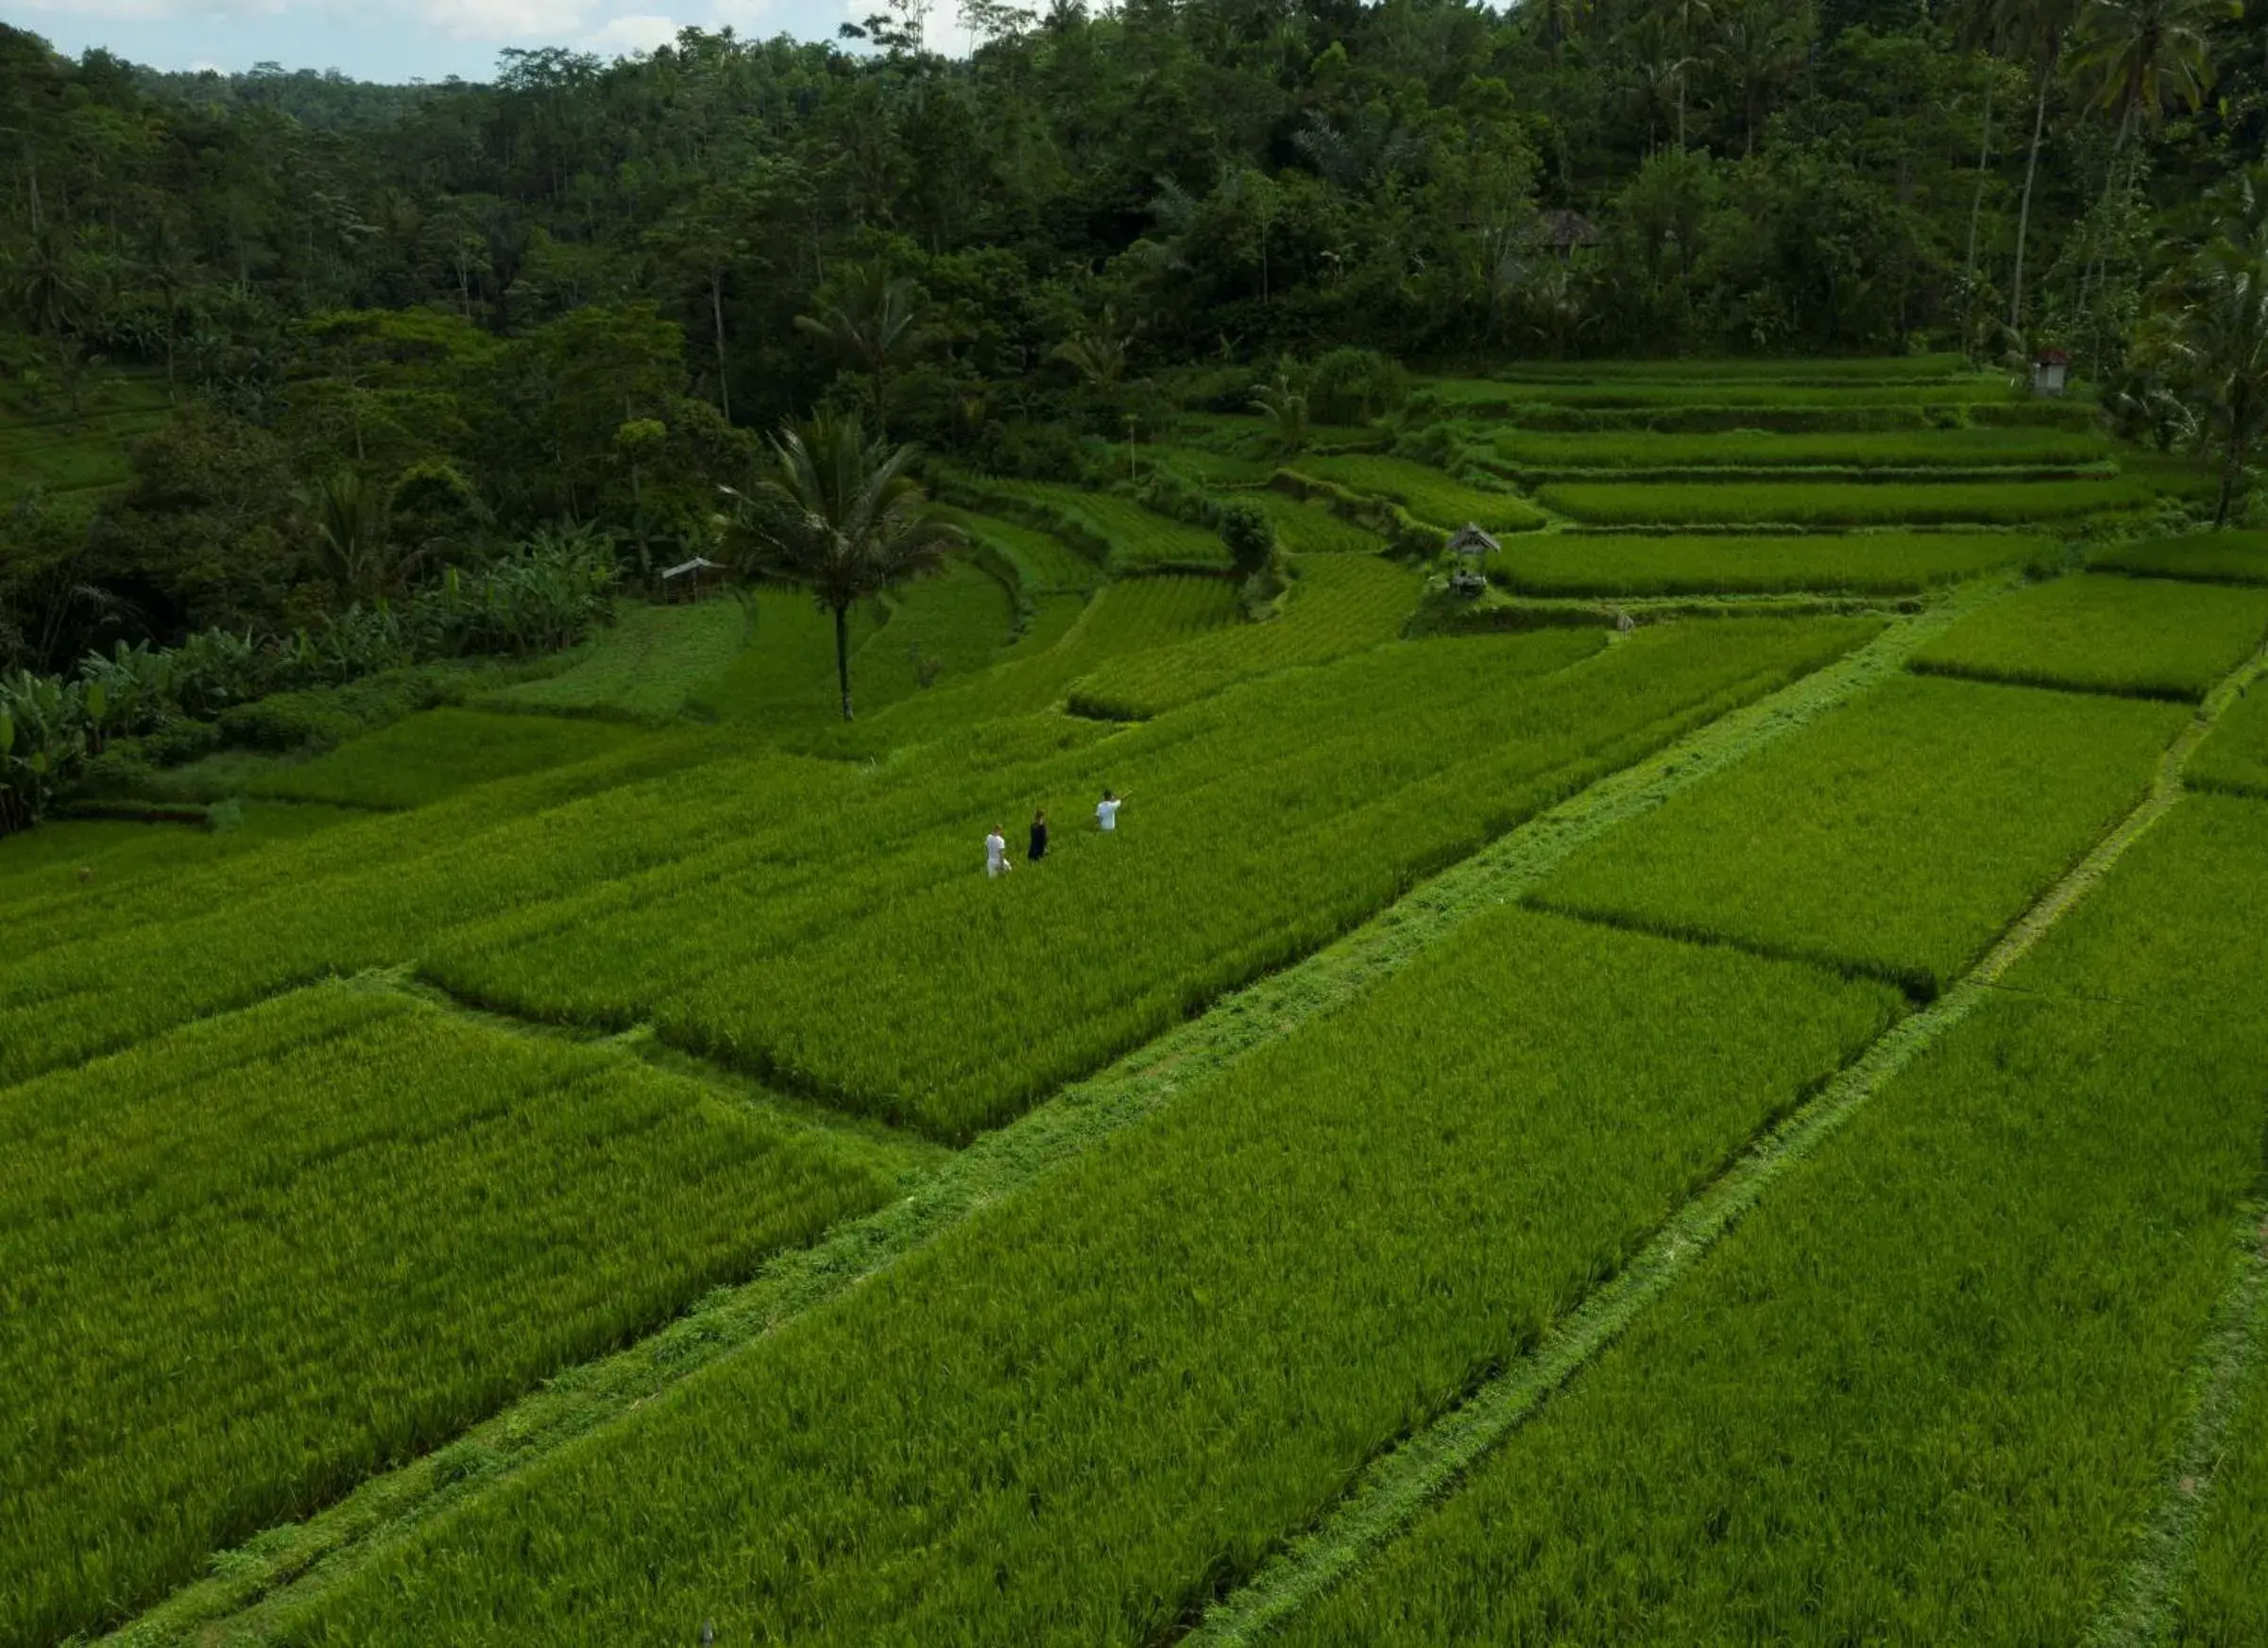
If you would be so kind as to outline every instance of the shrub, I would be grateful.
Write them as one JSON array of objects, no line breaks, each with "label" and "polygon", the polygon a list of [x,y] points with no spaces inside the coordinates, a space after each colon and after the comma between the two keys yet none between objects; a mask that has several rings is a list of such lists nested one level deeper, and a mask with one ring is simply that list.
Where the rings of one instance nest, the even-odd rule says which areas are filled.
[{"label": "shrub", "polygon": [[1273,561],[1276,548],[1273,526],[1268,515],[1256,505],[1247,501],[1233,501],[1219,509],[1219,532],[1236,573],[1248,579],[1265,571]]},{"label": "shrub", "polygon": [[1325,352],[1311,365],[1306,376],[1306,392],[1310,413],[1317,422],[1327,424],[1365,423],[1397,409],[1408,394],[1408,376],[1396,361],[1373,349],[1342,346]]}]

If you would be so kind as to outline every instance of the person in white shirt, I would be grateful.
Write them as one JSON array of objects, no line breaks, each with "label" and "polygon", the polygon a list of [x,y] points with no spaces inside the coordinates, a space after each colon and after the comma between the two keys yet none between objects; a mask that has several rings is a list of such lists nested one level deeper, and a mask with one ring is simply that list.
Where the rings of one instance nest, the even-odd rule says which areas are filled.
[{"label": "person in white shirt", "polygon": [[1007,873],[1013,868],[1007,857],[1007,841],[1001,827],[997,825],[985,838],[986,872],[988,877],[997,878]]},{"label": "person in white shirt", "polygon": [[1117,813],[1124,802],[1111,790],[1105,790],[1096,810],[1099,828],[1106,833],[1115,831]]}]

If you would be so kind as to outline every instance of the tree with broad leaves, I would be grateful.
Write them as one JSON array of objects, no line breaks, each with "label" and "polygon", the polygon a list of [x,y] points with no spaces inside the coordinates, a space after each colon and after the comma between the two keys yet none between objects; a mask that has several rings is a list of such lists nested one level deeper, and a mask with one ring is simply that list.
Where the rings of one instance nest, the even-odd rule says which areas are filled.
[{"label": "tree with broad leaves", "polygon": [[2251,446],[2268,424],[2268,164],[2241,171],[2218,191],[2219,223],[2174,288],[2176,302],[2162,331],[2163,342],[2191,404],[2197,408],[2222,457],[2215,524],[2225,526]]}]

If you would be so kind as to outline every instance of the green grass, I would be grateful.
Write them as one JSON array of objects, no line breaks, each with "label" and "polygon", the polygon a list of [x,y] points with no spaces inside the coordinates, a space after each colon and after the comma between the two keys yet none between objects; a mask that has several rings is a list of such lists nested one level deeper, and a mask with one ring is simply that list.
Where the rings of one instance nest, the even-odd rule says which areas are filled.
[{"label": "green grass", "polygon": [[1917,654],[1913,668],[1931,672],[2062,688],[2193,701],[2268,639],[2268,590],[2219,587],[2155,579],[2081,575],[2033,586],[1968,618]]},{"label": "green grass", "polygon": [[[1255,976],[1296,959],[1544,806],[1735,705],[1807,671],[1873,632],[1871,624],[1748,622],[1658,631],[1602,654],[1596,631],[1402,645],[1241,686],[1129,731],[959,777],[967,755],[947,745],[889,773],[873,801],[773,832],[750,828],[733,849],[457,934],[427,949],[427,964],[455,989],[539,1016],[613,1024],[652,1018],[666,1038],[787,1086],[956,1141],[1002,1120]],[[1060,822],[1050,858],[996,884],[979,874],[981,837],[1044,806]],[[1105,786],[1129,801],[1117,834],[1103,838],[1085,822]]]},{"label": "green grass", "polygon": [[1757,431],[1690,433],[1623,432],[1584,435],[1502,429],[1493,432],[1493,449],[1506,463],[1523,470],[1735,468],[1760,470],[1789,467],[1901,469],[2072,466],[2098,463],[2112,454],[2105,438],[2086,433],[2016,428],[1856,433],[1778,433]]},{"label": "green grass", "polygon": [[1767,593],[1846,590],[1887,594],[1912,593],[2010,565],[2054,556],[2057,545],[2044,536],[2009,533],[1864,533],[1819,535],[1646,535],[1570,532],[1523,536],[1488,564],[1490,581],[1518,593],[1540,596],[1653,596],[1707,593]]},{"label": "green grass", "polygon": [[1301,456],[1290,465],[1300,474],[1397,503],[1414,518],[1451,532],[1471,520],[1494,533],[1524,532],[1543,525],[1543,517],[1510,491],[1487,490],[1456,480],[1441,471],[1411,460],[1380,455],[1363,454],[1337,456]]},{"label": "green grass", "polygon": [[1680,795],[1646,824],[1577,856],[1536,895],[1544,905],[1669,933],[1723,939],[1901,982],[1918,994],[1934,995],[2143,794],[2157,756],[2187,717],[2172,705],[1911,677],[1890,683],[1711,784]]},{"label": "green grass", "polygon": [[576,1453],[469,1508],[442,1535],[378,1566],[292,1635],[308,1641],[621,1641],[660,1618],[716,1619],[721,1640],[1159,1641],[1213,1588],[1249,1571],[1279,1537],[1330,1503],[1350,1470],[1537,1335],[1748,1137],[1871,1036],[1896,1009],[1891,994],[1779,965],[1501,910],[1335,1016],[1269,1048],[1020,1198],[987,1210],[904,1264]]},{"label": "green grass", "polygon": [[307,762],[281,767],[253,780],[251,795],[385,810],[422,807],[473,786],[608,754],[640,736],[634,728],[532,714],[497,714],[444,706],[413,716]]},{"label": "green grass", "polygon": [[1109,544],[1108,569],[1119,574],[1166,569],[1227,569],[1227,550],[1211,530],[1158,515],[1126,499],[1055,483],[1022,481],[1003,481],[988,484],[1002,494],[1058,516]]},{"label": "green grass", "polygon": [[11,1400],[0,1413],[1,1639],[42,1641],[101,1623],[199,1571],[208,1553],[333,1497],[370,1470],[434,1445],[532,1383],[659,1322],[712,1283],[744,1276],[762,1255],[888,1198],[895,1182],[878,1168],[617,1053],[498,1030],[395,994],[329,985],[190,1028],[98,1063],[0,1094],[0,1298],[10,1324],[0,1356]]},{"label": "green grass", "polygon": [[1788,481],[1764,484],[1557,482],[1539,487],[1538,497],[1546,506],[1587,523],[1601,525],[1789,525],[1809,527],[1981,524],[2017,525],[2146,506],[2155,495],[2146,483],[2124,478],[2032,482],[1868,483]]},{"label": "green grass", "polygon": [[2092,564],[2097,569],[2162,578],[2184,579],[2208,583],[2268,584],[2268,532],[2226,531],[2167,536],[2114,546],[2095,557]]},{"label": "green grass", "polygon": [[1325,553],[1377,554],[1385,549],[1384,541],[1374,534],[1322,508],[1269,488],[1250,492],[1245,499],[1258,507],[1270,518],[1280,547],[1294,554]]},{"label": "green grass", "polygon": [[680,714],[696,692],[729,668],[747,639],[747,615],[737,599],[718,598],[684,604],[625,606],[613,625],[598,634],[560,673],[503,689],[482,701],[486,705],[559,713],[611,715],[644,722],[665,721]]},{"label": "green grass", "polygon": [[1071,685],[1068,702],[1073,713],[1121,721],[1146,720],[1215,692],[1236,681],[1291,666],[1317,664],[1395,638],[1416,604],[1421,576],[1412,569],[1373,556],[1325,555],[1296,562],[1293,587],[1283,614],[1267,623],[1236,625],[1175,646],[1122,654]]},{"label": "green grass", "polygon": [[[2175,978],[2127,965],[2119,974],[2140,1000],[1994,998],[1921,1057],[1805,1166],[1784,1180],[1701,1266],[1400,1544],[1285,1635],[1289,1643],[1888,1641],[2017,1644],[2080,1641],[2118,1582],[2186,1419],[2186,1374],[2227,1274],[2232,1221],[2260,1175],[2258,1070],[2268,1050],[2258,1013],[2183,1013]],[[2008,977],[2012,990],[2101,987],[2055,934]],[[2159,910],[2165,888],[2148,874],[2146,840],[2095,899],[2118,914]],[[2227,1623],[2260,1620],[2257,1537],[2226,1546]],[[2223,949],[2233,916],[2207,902],[2186,907],[2177,943]],[[2263,834],[2256,832],[2248,899],[2260,903]],[[2260,1640],[2251,1627],[2205,1637],[2230,1644]]]}]

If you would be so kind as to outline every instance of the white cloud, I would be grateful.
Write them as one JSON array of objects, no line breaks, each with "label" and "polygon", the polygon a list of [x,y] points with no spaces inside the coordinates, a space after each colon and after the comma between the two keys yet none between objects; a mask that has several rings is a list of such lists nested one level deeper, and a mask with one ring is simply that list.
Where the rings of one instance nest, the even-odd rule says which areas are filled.
[{"label": "white cloud", "polygon": [[426,0],[423,8],[428,22],[447,34],[465,40],[507,40],[538,37],[554,42],[582,33],[586,9],[583,0]]},{"label": "white cloud", "polygon": [[643,54],[674,42],[679,25],[667,16],[652,14],[630,14],[614,18],[584,37],[581,43],[585,49],[611,57]]}]

